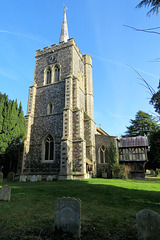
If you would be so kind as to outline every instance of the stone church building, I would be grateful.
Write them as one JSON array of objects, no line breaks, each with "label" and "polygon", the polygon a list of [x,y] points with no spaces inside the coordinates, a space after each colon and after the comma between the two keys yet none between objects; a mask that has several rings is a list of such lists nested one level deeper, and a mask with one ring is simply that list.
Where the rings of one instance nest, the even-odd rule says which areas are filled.
[{"label": "stone church building", "polygon": [[90,55],[82,55],[73,38],[69,39],[66,16],[66,10],[64,10],[64,14],[60,38],[59,45],[53,44],[50,48],[46,47],[42,50],[36,51],[36,58],[33,84],[29,90],[28,108],[26,117],[27,125],[27,138],[24,145],[23,159],[19,166],[19,174],[24,175],[40,175],[45,179],[49,174],[55,179],[67,179],[88,178],[97,176],[97,166],[100,164],[107,165],[107,158],[105,154],[105,149],[109,143],[108,139],[112,138],[116,145],[116,138],[110,136],[102,130],[96,127],[94,120],[93,91],[92,72],[92,59]]}]

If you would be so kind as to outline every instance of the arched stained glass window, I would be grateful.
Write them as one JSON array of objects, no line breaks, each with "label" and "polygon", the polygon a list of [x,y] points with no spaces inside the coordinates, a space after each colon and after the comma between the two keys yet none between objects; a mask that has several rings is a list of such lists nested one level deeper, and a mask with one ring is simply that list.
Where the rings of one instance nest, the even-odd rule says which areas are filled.
[{"label": "arched stained glass window", "polygon": [[54,141],[53,137],[49,134],[45,139],[45,160],[54,160]]}]

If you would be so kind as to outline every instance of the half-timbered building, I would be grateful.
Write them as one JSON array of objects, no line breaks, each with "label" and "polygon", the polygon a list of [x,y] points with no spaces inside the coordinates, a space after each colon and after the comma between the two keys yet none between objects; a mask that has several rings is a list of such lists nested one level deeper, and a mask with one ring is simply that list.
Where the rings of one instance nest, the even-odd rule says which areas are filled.
[{"label": "half-timbered building", "polygon": [[130,168],[131,177],[134,178],[144,178],[145,176],[145,165],[148,159],[147,156],[148,143],[148,139],[147,136],[139,136],[135,137],[121,138],[119,144],[119,162],[120,164],[124,164],[128,167]]}]

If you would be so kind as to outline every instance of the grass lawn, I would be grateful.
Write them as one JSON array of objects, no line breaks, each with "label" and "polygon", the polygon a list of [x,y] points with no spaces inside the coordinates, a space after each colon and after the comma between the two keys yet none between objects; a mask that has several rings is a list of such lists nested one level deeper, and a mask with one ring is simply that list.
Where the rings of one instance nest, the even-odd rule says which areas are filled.
[{"label": "grass lawn", "polygon": [[31,239],[72,239],[66,235],[59,237],[59,235],[55,236],[53,232],[54,212],[55,201],[57,197],[69,196],[81,199],[81,205],[82,239],[94,239],[123,240],[128,239],[133,240],[137,240],[136,231],[136,223],[135,219],[136,213],[143,209],[150,209],[160,214],[160,178],[147,177],[145,180],[131,180],[109,179],[100,179],[78,180],[66,181],[36,182],[34,183],[30,182],[23,183],[15,182],[4,182],[0,185],[2,186],[6,184],[10,186],[12,190],[10,202],[0,202],[0,239],[6,240]]}]

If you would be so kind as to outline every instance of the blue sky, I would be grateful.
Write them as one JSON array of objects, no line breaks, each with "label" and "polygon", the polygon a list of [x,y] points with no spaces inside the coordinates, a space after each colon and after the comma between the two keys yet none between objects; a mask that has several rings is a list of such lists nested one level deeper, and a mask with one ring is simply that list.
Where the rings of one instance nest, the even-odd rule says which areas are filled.
[{"label": "blue sky", "polygon": [[5,93],[12,99],[16,99],[22,103],[24,114],[26,114],[28,98],[28,91],[33,82],[35,59],[35,51],[59,42],[61,28],[63,16],[63,3],[68,7],[67,16],[69,35],[70,38],[74,38],[82,54],[90,54],[93,59],[93,74],[94,104],[95,122],[103,128],[108,134],[119,136],[126,131],[126,126],[130,125],[129,121],[134,118],[136,113],[140,110],[153,114],[155,109],[149,103],[150,95],[135,72],[130,66],[134,67],[156,91],[159,82],[160,74],[160,62],[152,61],[160,56],[160,35],[138,32],[124,26],[128,25],[133,27],[146,29],[147,28],[158,27],[160,16],[156,16],[146,17],[147,8],[135,9],[140,0],[117,0],[113,1],[105,0],[22,0],[6,0],[1,2],[0,16],[0,92]]}]

